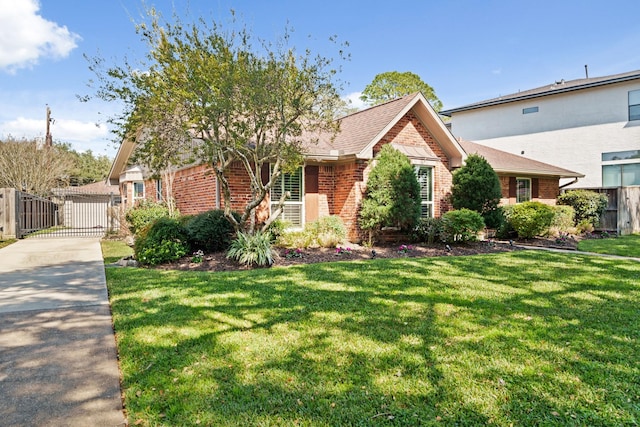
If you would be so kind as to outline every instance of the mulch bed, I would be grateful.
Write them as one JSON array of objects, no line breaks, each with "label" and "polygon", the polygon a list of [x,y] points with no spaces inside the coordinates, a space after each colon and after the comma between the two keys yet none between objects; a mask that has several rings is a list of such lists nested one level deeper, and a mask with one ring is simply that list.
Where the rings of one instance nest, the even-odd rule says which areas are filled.
[{"label": "mulch bed", "polygon": [[[529,239],[510,242],[506,241],[491,241],[473,242],[448,246],[443,244],[425,245],[411,245],[411,249],[400,251],[398,245],[386,246],[365,247],[357,245],[343,246],[342,254],[338,254],[335,248],[304,248],[299,256],[286,255],[286,249],[277,248],[274,266],[285,266],[325,262],[378,259],[385,258],[414,257],[462,256],[519,250],[518,245],[540,246],[567,249],[576,249],[578,242],[574,239],[569,239],[565,242],[558,242],[554,239]],[[183,258],[175,262],[155,267],[165,270],[222,271],[248,270],[252,268],[238,265],[235,261],[228,260],[224,252],[204,254],[202,263],[194,263],[191,256]]]},{"label": "mulch bed", "polygon": [[[453,256],[462,256],[520,250],[520,246],[532,246],[570,250],[576,250],[580,237],[571,235],[564,238],[542,238],[511,240],[505,241],[491,240],[452,245],[439,244],[427,245],[411,245],[411,249],[404,251],[399,251],[400,245],[393,245],[366,247],[355,244],[345,245],[341,254],[334,248],[311,248],[303,249],[300,256],[287,255],[287,250],[283,248],[277,248],[273,266],[285,266],[326,262],[407,257],[415,258],[424,257]],[[205,253],[202,262],[198,263],[192,262],[192,256],[182,258],[174,262],[157,266],[154,268],[164,270],[223,271],[249,270],[253,268],[240,265],[234,261],[227,259],[225,252]]]}]

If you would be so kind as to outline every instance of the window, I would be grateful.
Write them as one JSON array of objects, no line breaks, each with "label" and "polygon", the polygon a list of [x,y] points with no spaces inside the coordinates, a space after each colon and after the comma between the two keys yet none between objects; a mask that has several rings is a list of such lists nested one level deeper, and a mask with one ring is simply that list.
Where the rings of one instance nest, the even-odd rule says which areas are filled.
[{"label": "window", "polygon": [[415,170],[420,187],[421,205],[421,218],[428,218],[433,217],[433,167],[417,166]]},{"label": "window", "polygon": [[616,187],[625,186],[640,185],[640,163],[629,163],[625,164],[602,165],[602,183],[603,187]]},{"label": "window", "polygon": [[156,179],[156,201],[160,202],[161,201],[163,200],[162,186],[162,182],[159,178],[157,181]]},{"label": "window", "polygon": [[516,178],[516,203],[526,202],[531,200],[531,178]]},{"label": "window", "polygon": [[271,211],[277,209],[279,201],[283,194],[288,191],[290,195],[284,203],[283,209],[280,215],[280,219],[290,222],[295,227],[301,227],[303,224],[302,169],[300,167],[296,172],[291,174],[285,173],[281,174],[275,183],[271,191]]},{"label": "window", "polygon": [[614,187],[640,185],[640,150],[626,150],[628,151],[610,152],[602,153],[602,187]]},{"label": "window", "polygon": [[537,107],[532,107],[524,108],[522,112],[523,112],[523,114],[537,113],[539,111],[539,107],[535,106]]},{"label": "window", "polygon": [[629,115],[629,121],[640,120],[640,90],[628,91]]},{"label": "window", "polygon": [[133,185],[133,197],[134,201],[136,200],[143,199],[145,198],[144,187],[144,183],[142,182],[134,182]]},{"label": "window", "polygon": [[640,162],[640,150],[629,150],[626,151],[602,153],[602,161],[607,161],[628,160],[636,159]]}]

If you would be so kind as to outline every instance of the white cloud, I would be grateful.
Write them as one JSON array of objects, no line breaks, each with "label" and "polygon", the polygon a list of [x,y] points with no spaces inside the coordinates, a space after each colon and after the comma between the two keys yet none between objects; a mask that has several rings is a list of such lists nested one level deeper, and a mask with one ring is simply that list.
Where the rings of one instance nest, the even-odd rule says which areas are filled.
[{"label": "white cloud", "polygon": [[356,109],[361,110],[369,107],[369,105],[368,105],[361,100],[360,99],[361,94],[362,96],[362,92],[354,92],[342,97],[342,99],[348,103],[349,107],[354,108],[358,108]]},{"label": "white cloud", "polygon": [[40,7],[38,0],[0,0],[0,68],[12,73],[21,68],[27,68],[37,64],[40,57],[46,57],[57,59],[66,57],[76,46],[80,36],[69,31],[67,27],[45,19],[38,14]]},{"label": "white cloud", "polygon": [[[84,122],[76,120],[57,120],[49,127],[54,141],[71,143],[74,148],[80,151],[84,151],[90,149],[95,152],[100,152],[105,149],[110,137],[109,130],[105,124],[97,124],[89,122]],[[4,138],[10,135],[19,139],[23,138],[30,139],[34,138],[39,139],[44,139],[46,132],[46,119],[32,119],[21,117],[4,123],[0,123],[0,138]]]}]

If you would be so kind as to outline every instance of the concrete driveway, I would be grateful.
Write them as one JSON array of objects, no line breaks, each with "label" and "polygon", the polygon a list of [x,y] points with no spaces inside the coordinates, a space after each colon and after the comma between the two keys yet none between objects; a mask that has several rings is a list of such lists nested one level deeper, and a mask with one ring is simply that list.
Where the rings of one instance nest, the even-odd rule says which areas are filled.
[{"label": "concrete driveway", "polygon": [[118,364],[99,238],[66,238],[42,239],[32,238],[19,241],[0,250],[0,426],[118,426],[126,424],[121,399]]}]

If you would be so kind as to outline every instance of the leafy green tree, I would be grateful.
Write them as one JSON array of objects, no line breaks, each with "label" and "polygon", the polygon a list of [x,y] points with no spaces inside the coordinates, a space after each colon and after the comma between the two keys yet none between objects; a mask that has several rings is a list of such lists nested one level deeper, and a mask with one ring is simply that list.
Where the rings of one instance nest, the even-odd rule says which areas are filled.
[{"label": "leafy green tree", "polygon": [[[110,121],[117,125],[120,136],[135,141],[141,148],[138,155],[156,170],[186,162],[202,162],[212,167],[223,192],[225,215],[238,231],[244,230],[252,234],[257,228],[255,212],[282,172],[295,171],[302,163],[303,144],[310,142],[309,135],[318,135],[320,131],[337,131],[337,125],[334,119],[335,107],[340,101],[338,88],[334,82],[336,71],[331,60],[307,51],[302,55],[289,45],[288,33],[275,43],[258,40],[255,47],[253,37],[246,28],[225,30],[219,25],[202,19],[196,23],[184,25],[176,15],[174,24],[163,21],[153,8],[148,13],[148,21],[137,27],[138,34],[151,47],[143,65],[129,63],[105,69],[103,59],[93,59],[90,68],[99,76],[97,96],[106,100],[118,100],[125,105],[124,113]],[[232,215],[229,176],[233,164],[241,164],[249,178],[251,196],[241,213],[240,221]],[[262,228],[266,229],[279,214],[288,194],[285,193]],[[263,181],[260,174],[267,165],[271,165],[269,177]]]},{"label": "leafy green tree", "polygon": [[392,71],[378,74],[374,77],[373,81],[366,86],[362,93],[360,99],[365,102],[371,105],[376,105],[407,95],[417,92],[421,92],[437,113],[442,109],[442,103],[436,95],[434,89],[426,83],[417,75],[411,72],[402,72]]},{"label": "leafy green tree", "polygon": [[72,160],[73,164],[69,171],[69,180],[70,184],[79,186],[105,180],[109,172],[112,161],[107,155],[96,155],[90,150],[79,152],[73,149],[69,143],[56,143],[62,150],[67,152]]},{"label": "leafy green tree", "polygon": [[420,218],[420,187],[414,170],[408,158],[403,154],[389,145],[385,145],[376,157],[375,164],[368,177],[366,193],[362,203],[360,214],[360,227],[369,232],[369,241],[372,242],[374,237],[383,227],[394,226],[405,230],[412,229]]},{"label": "leafy green tree", "polygon": [[454,172],[453,177],[451,193],[452,206],[456,209],[461,209],[466,208],[480,213],[489,227],[497,227],[494,214],[500,201],[501,195],[501,189],[499,177],[488,162],[481,156],[474,154],[470,154],[467,158],[464,166]]}]

